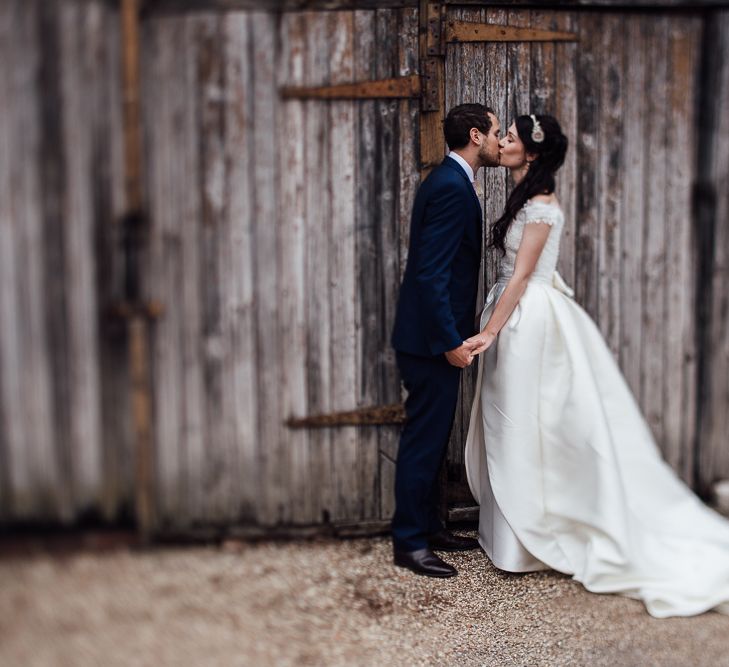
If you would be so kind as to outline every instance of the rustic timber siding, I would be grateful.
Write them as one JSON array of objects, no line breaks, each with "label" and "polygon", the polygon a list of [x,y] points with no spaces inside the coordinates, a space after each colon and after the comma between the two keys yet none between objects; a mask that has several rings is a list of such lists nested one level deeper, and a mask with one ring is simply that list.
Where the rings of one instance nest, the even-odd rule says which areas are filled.
[{"label": "rustic timber siding", "polygon": [[0,519],[70,521],[89,511],[111,519],[117,517],[131,497],[124,332],[101,316],[120,288],[115,218],[121,211],[121,149],[118,15],[103,3],[17,0],[0,4],[0,59],[3,63],[0,85],[0,136],[3,165],[0,171],[0,317],[1,421],[0,432]]},{"label": "rustic timber siding", "polygon": [[[160,529],[184,530],[204,526],[358,523],[390,518],[398,429],[392,426],[289,429],[285,419],[400,402],[402,395],[389,340],[399,281],[406,263],[410,209],[419,180],[419,100],[283,100],[278,89],[382,79],[418,73],[418,7],[399,7],[324,12],[200,11],[145,14],[142,35],[142,86],[146,204],[150,227],[142,265],[143,297],[163,304],[163,315],[152,324],[155,501]],[[459,20],[575,32],[579,42],[448,44],[446,52],[446,108],[467,100],[490,103],[506,126],[521,111],[554,113],[571,141],[557,189],[567,217],[559,269],[606,337],[671,466],[699,488],[729,473],[726,441],[729,364],[727,337],[729,173],[726,118],[729,23],[697,14],[452,6],[448,15]],[[0,521],[72,521],[90,512],[113,522],[129,510],[134,498],[125,323],[108,315],[123,294],[119,217],[124,212],[118,15],[108,2],[12,2],[0,5],[0,85],[2,155],[13,156],[0,167]],[[463,448],[476,373],[465,373],[447,465],[450,503],[472,503],[463,478]],[[486,223],[500,215],[510,186],[502,169],[480,173]],[[709,81],[712,110],[706,117],[711,159],[702,163],[696,109],[700,83]],[[698,178],[716,197],[706,225],[693,229],[690,188]],[[712,281],[699,312],[708,334],[698,336],[695,294],[702,294],[701,275]],[[702,26],[711,24],[715,47],[709,62],[701,60]],[[484,289],[495,279],[496,259],[484,253]],[[702,405],[698,406],[697,363],[701,351]],[[700,77],[701,65],[717,74]]]},{"label": "rustic timber siding", "polygon": [[202,14],[149,19],[144,29],[144,95],[152,230],[148,266],[148,296],[166,303],[166,313],[155,329],[154,357],[159,508],[162,523],[177,526],[208,522],[304,523],[375,518],[389,514],[397,433],[391,428],[344,427],[333,430],[288,430],[283,419],[400,401],[400,386],[388,341],[406,246],[410,204],[418,182],[417,143],[417,101],[281,101],[277,89],[284,85],[314,85],[406,75],[416,71],[417,12],[409,9],[375,11],[273,15],[264,13]]}]

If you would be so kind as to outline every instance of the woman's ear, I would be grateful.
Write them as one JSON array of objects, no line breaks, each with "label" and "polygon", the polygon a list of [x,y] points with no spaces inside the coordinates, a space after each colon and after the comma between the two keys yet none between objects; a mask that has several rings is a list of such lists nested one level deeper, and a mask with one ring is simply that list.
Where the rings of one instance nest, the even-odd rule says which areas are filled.
[{"label": "woman's ear", "polygon": [[532,162],[538,157],[538,154],[534,153],[527,152],[526,154],[526,158],[527,162],[531,163]]}]

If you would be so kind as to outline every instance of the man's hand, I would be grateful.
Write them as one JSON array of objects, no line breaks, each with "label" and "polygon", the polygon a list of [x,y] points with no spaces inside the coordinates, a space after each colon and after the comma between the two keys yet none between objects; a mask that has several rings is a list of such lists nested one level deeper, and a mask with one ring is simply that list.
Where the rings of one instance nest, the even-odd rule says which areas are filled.
[{"label": "man's hand", "polygon": [[464,344],[471,344],[473,347],[471,353],[474,356],[478,355],[486,351],[496,339],[496,335],[485,329],[478,334],[466,340]]},{"label": "man's hand", "polygon": [[460,368],[464,368],[470,365],[473,359],[473,350],[476,344],[465,341],[462,345],[449,351],[445,352],[446,360],[452,365]]}]

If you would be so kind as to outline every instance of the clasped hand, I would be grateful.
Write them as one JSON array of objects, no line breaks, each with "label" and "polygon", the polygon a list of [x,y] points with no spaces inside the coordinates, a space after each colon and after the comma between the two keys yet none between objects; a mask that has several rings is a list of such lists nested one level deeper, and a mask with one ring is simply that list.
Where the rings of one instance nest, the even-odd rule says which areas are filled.
[{"label": "clasped hand", "polygon": [[458,347],[445,353],[446,358],[451,365],[461,368],[464,368],[470,365],[475,357],[488,349],[495,339],[495,335],[485,330],[478,334],[469,338]]}]

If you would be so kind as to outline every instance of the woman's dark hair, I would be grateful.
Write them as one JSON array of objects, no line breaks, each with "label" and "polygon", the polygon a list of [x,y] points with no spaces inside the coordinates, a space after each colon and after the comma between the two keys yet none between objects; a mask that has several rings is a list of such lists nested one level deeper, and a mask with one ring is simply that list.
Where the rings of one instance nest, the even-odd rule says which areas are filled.
[{"label": "woman's dark hair", "polygon": [[466,146],[470,140],[470,129],[475,128],[487,135],[491,128],[491,121],[488,114],[494,114],[493,110],[487,106],[477,103],[470,103],[456,106],[449,111],[444,122],[444,132],[446,141],[450,150],[460,149]]},{"label": "woman's dark hair", "polygon": [[491,227],[491,239],[488,246],[501,250],[505,254],[505,240],[509,227],[519,211],[529,199],[539,194],[552,194],[555,189],[555,173],[563,164],[568,145],[568,139],[562,132],[559,124],[555,118],[549,115],[536,115],[544,137],[540,143],[532,140],[532,133],[535,124],[530,115],[520,115],[515,122],[518,136],[523,143],[527,153],[536,154],[536,158],[531,162],[524,178],[512,191],[507,200],[504,213]]}]

